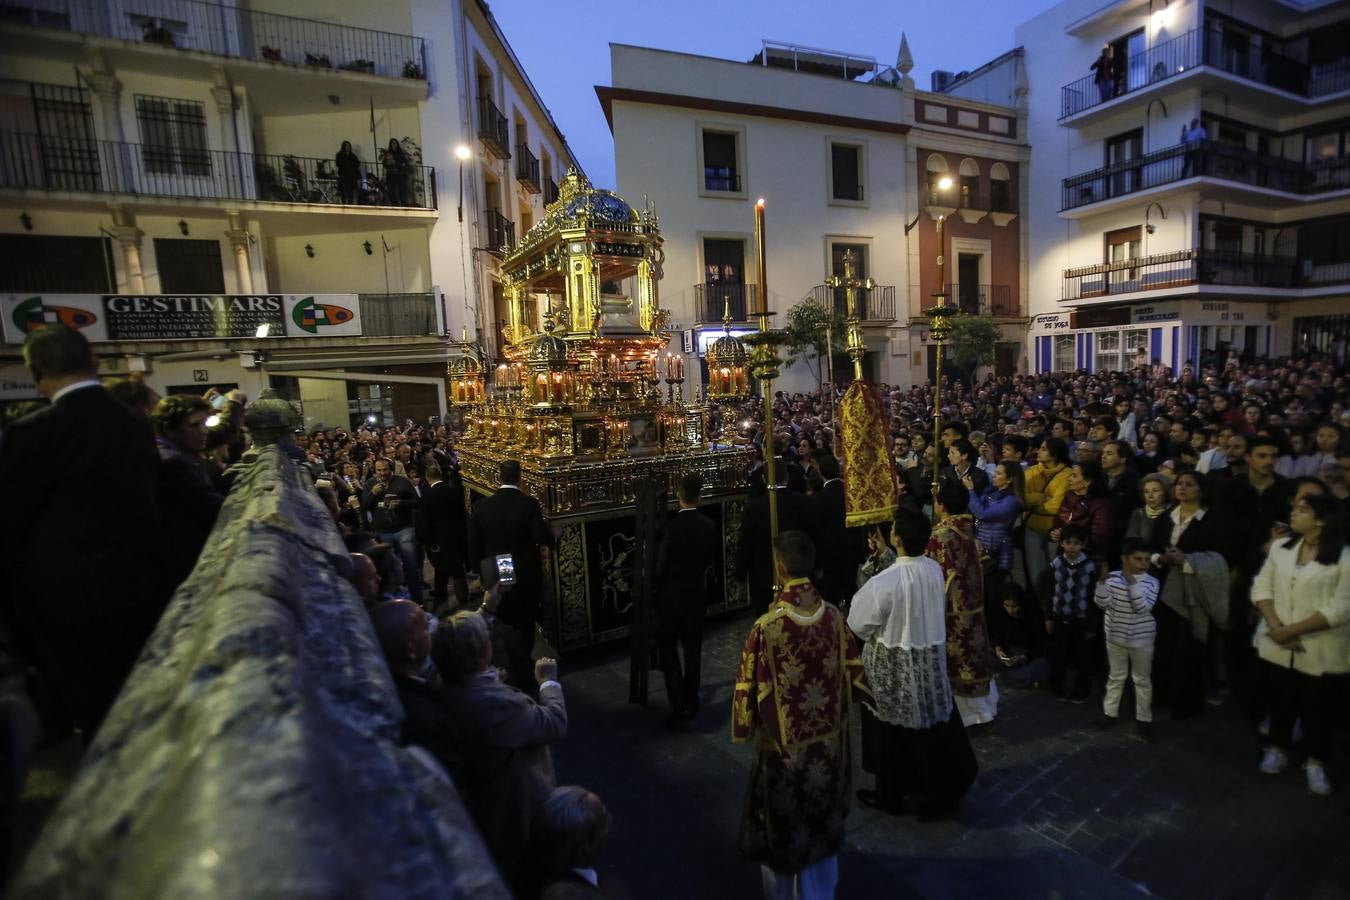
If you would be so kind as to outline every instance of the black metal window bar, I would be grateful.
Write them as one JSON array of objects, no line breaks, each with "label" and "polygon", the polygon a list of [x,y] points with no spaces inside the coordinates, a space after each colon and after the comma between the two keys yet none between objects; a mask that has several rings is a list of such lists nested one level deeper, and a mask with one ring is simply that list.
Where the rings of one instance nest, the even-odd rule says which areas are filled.
[{"label": "black metal window bar", "polygon": [[135,106],[143,147],[142,160],[147,173],[203,177],[211,175],[211,159],[206,143],[206,122],[204,106],[201,102],[170,98],[136,95]]},{"label": "black metal window bar", "polygon": [[733,322],[747,322],[747,309],[753,306],[757,293],[757,285],[737,282],[708,282],[694,285],[696,314],[698,323],[712,323],[721,322],[728,309]]},{"label": "black metal window bar", "polygon": [[479,122],[479,136],[499,158],[510,158],[509,127],[507,118],[495,105],[489,97],[480,96],[478,100]]},{"label": "black metal window bar", "polygon": [[5,0],[0,6],[0,21],[107,36],[125,40],[245,59],[342,70],[363,74],[420,79],[425,79],[424,40],[420,37],[255,10],[203,0],[137,0],[132,10],[103,0]]},{"label": "black metal window bar", "polygon": [[516,147],[516,171],[517,179],[533,192],[537,194],[540,190],[540,162],[523,142]]},{"label": "black metal window bar", "polygon": [[551,177],[547,177],[543,186],[544,202],[546,205],[554,203],[558,200],[559,193],[557,184]]},{"label": "black metal window bar", "polygon": [[491,251],[496,252],[513,247],[515,243],[514,224],[496,209],[490,209],[487,214],[488,240],[488,247]]},{"label": "black metal window bar", "polygon": [[[262,155],[213,150],[195,150],[187,156],[190,171],[184,171],[176,147],[93,140],[80,137],[61,137],[15,132],[0,132],[0,187],[230,200],[353,205],[435,209],[437,204],[434,167],[410,166],[392,171],[381,163],[361,162],[356,184],[345,194],[332,159],[279,155]],[[68,163],[76,159],[90,162],[88,168],[73,170]]]},{"label": "black metal window bar", "polygon": [[[893,321],[895,317],[895,286],[879,285],[869,290],[857,289],[857,312],[860,320],[877,322],[884,321]],[[835,289],[828,285],[817,285],[812,289],[811,296],[813,301],[827,308],[832,308],[839,316],[848,316],[847,291],[842,288]]]},{"label": "black metal window bar", "polygon": [[1012,298],[1011,286],[1006,284],[984,284],[960,282],[946,285],[946,297],[966,314],[989,315],[1003,317],[1014,316],[1018,313]]}]

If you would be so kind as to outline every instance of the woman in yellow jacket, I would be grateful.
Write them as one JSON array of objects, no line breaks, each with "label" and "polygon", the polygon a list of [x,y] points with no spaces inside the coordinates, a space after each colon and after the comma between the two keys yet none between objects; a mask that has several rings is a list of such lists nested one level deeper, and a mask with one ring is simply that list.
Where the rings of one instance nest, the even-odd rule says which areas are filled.
[{"label": "woman in yellow jacket", "polygon": [[1025,471],[1025,499],[1028,512],[1025,523],[1024,554],[1029,587],[1039,595],[1041,584],[1049,565],[1049,532],[1068,490],[1069,470],[1069,450],[1064,440],[1048,436],[1041,444],[1037,452],[1037,462]]}]

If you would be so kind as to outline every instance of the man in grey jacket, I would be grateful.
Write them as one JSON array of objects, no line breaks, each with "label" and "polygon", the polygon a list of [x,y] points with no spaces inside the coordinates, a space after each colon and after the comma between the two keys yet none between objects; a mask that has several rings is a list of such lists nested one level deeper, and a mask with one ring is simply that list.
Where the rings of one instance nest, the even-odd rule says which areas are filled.
[{"label": "man in grey jacket", "polygon": [[548,746],[566,735],[567,715],[555,659],[541,658],[535,662],[535,677],[539,687],[539,701],[504,683],[491,665],[492,649],[488,620],[478,612],[460,611],[445,619],[436,631],[431,657],[446,684],[443,697],[448,712],[463,736],[464,775],[462,783],[471,813],[504,877],[518,889],[528,869],[525,853],[530,821],[537,807],[557,785]]}]

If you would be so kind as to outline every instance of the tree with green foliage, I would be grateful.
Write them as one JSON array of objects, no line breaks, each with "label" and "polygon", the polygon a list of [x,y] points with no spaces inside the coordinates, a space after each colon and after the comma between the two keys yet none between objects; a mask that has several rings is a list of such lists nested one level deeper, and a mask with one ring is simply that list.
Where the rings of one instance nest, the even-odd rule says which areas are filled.
[{"label": "tree with green foliage", "polygon": [[826,358],[832,348],[837,357],[847,345],[846,320],[833,309],[808,296],[789,309],[784,328],[788,337],[785,343],[789,364],[803,361],[814,367],[818,392],[822,388],[826,374]]},{"label": "tree with green foliage", "polygon": [[994,364],[996,345],[1002,336],[999,327],[990,316],[962,315],[951,317],[949,335],[944,347],[949,359],[969,376],[973,376],[977,366]]}]

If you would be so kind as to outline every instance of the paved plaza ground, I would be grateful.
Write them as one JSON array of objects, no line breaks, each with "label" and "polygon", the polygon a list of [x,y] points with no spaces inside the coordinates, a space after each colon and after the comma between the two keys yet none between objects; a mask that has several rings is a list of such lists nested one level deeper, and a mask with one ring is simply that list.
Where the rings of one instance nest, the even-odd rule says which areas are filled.
[{"label": "paved plaza ground", "polygon": [[[1046,691],[1004,689],[997,724],[971,733],[981,770],[956,822],[920,824],[914,817],[894,817],[853,804],[841,864],[840,898],[1113,898],[1145,895],[1172,898],[1350,898],[1350,790],[1322,799],[1308,794],[1300,767],[1274,779],[1255,772],[1260,748],[1232,704],[1181,724],[1160,715],[1157,744],[1142,743],[1127,725],[1103,733],[1090,727],[1097,707],[1059,703]],[[628,704],[628,659],[625,645],[571,655],[562,664],[571,730],[555,755],[560,782],[585,784],[602,795],[614,818],[604,872],[635,899],[759,897],[758,869],[736,860],[735,840],[750,760],[750,748],[729,741],[729,710],[736,662],[750,619],[742,617],[710,623],[704,656],[704,707],[692,730],[669,732],[662,677],[653,672],[650,707]],[[872,783],[855,763],[855,785]]]}]

